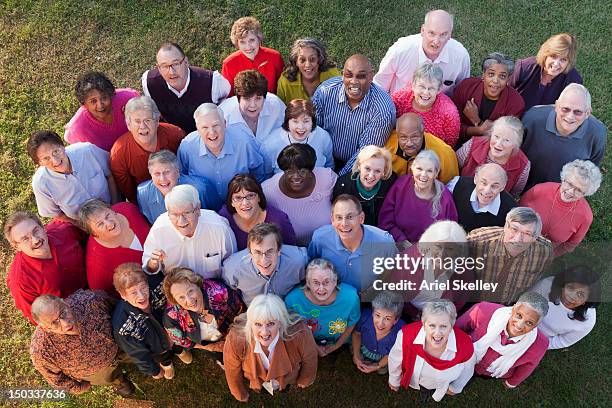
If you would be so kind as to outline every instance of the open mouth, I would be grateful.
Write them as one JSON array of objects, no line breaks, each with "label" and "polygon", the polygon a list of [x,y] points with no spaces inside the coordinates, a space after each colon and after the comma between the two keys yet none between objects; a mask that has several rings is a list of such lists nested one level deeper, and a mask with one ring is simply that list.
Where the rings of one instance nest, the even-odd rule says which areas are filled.
[{"label": "open mouth", "polygon": [[438,346],[442,345],[444,338],[444,336],[431,336],[432,340],[435,345]]},{"label": "open mouth", "polygon": [[360,94],[361,92],[360,87],[356,86],[349,86],[347,89],[349,94],[353,96],[356,96]]},{"label": "open mouth", "polygon": [[261,335],[259,336],[261,341],[264,342],[269,342],[271,339],[271,334],[267,334],[269,335]]},{"label": "open mouth", "polygon": [[44,240],[40,240],[39,242],[31,246],[32,249],[35,250],[36,250],[42,247],[44,243]]}]

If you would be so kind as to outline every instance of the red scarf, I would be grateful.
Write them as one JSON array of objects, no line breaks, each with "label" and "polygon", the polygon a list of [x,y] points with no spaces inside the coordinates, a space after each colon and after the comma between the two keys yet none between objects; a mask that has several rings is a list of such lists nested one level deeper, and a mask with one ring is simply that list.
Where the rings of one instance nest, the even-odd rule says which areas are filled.
[{"label": "red scarf", "polygon": [[400,385],[405,388],[408,388],[412,376],[417,355],[424,359],[429,365],[438,370],[445,370],[453,367],[458,364],[464,363],[470,359],[473,353],[473,344],[471,338],[465,333],[454,326],[453,329],[456,339],[457,352],[455,356],[452,360],[442,360],[432,356],[425,352],[422,345],[413,343],[423,325],[420,321],[403,326],[402,331],[403,339],[402,348],[403,352],[402,365],[402,371]]}]

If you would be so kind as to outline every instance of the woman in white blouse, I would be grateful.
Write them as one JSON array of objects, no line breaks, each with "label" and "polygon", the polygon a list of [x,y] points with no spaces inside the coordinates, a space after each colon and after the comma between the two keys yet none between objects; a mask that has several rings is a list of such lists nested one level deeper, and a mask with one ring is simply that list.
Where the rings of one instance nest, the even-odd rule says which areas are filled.
[{"label": "woman in white blouse", "polygon": [[425,404],[431,395],[436,402],[440,401],[445,394],[452,395],[460,393],[473,374],[475,362],[474,350],[470,337],[462,331],[453,327],[456,319],[456,310],[452,302],[444,299],[427,302],[422,311],[421,322],[417,322],[404,326],[397,336],[396,342],[390,352],[388,361],[389,371],[389,387],[394,391],[398,391],[400,385],[405,388],[410,387],[421,391],[421,402]]}]

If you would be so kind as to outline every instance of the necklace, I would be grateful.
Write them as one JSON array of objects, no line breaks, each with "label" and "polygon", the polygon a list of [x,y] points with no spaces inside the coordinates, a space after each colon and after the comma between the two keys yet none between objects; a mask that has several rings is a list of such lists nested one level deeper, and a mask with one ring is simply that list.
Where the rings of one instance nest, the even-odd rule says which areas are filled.
[{"label": "necklace", "polygon": [[292,140],[291,136],[289,132],[287,132],[287,137],[289,144],[297,143],[304,144],[308,144],[308,139],[309,141],[310,132],[304,141],[292,141]]},{"label": "necklace", "polygon": [[[570,209],[566,213],[556,217],[556,221],[553,225],[552,223],[547,226],[543,224],[543,228],[542,235],[543,235],[552,241],[548,234],[556,228],[560,223],[564,222],[569,225],[572,225],[573,217],[579,200],[577,200],[573,202],[572,201]],[[552,221],[554,209],[557,199],[561,200],[560,184],[556,191],[549,210],[547,219]],[[569,220],[566,219],[569,215]]]}]

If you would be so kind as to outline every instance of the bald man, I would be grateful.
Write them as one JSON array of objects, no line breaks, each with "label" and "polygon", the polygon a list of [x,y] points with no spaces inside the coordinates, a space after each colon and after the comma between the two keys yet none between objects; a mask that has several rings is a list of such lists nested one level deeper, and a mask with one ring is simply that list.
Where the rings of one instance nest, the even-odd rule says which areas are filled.
[{"label": "bald man", "polygon": [[604,124],[591,115],[591,96],[587,88],[580,84],[572,83],[565,88],[554,105],[545,105],[535,106],[525,113],[522,120],[525,130],[523,143],[521,148],[530,160],[531,168],[525,191],[539,183],[550,182],[560,182],[560,173],[563,165],[577,159],[588,160],[599,166],[604,155],[607,134],[607,130]]},{"label": "bald man", "polygon": [[438,177],[439,180],[446,184],[454,177],[459,175],[458,163],[456,155],[453,149],[441,139],[429,133],[425,132],[422,117],[415,113],[411,112],[403,115],[398,118],[396,124],[396,128],[391,134],[384,147],[392,154],[393,171],[399,176],[411,173],[411,168],[412,162],[418,153],[422,150],[427,149],[432,150],[436,153],[440,160],[440,171]]},{"label": "bald man", "polygon": [[480,227],[497,226],[504,227],[506,216],[512,208],[517,207],[517,203],[511,195],[504,190],[507,182],[507,174],[501,166],[495,163],[488,163],[478,166],[474,177],[455,177],[448,183],[447,187],[452,193],[459,217],[458,221],[464,228],[468,232]]},{"label": "bald man", "polygon": [[374,83],[386,91],[392,93],[411,84],[414,71],[425,62],[432,62],[439,65],[443,72],[443,80],[442,91],[450,96],[456,85],[464,79],[470,77],[470,60],[468,52],[462,44],[451,38],[454,24],[452,15],[443,10],[433,10],[426,14],[420,33],[400,38],[389,49],[380,64],[379,70],[374,79]]},{"label": "bald man", "polygon": [[344,65],[343,76],[331,78],[320,85],[314,93],[312,100],[316,108],[316,115],[317,125],[326,130],[331,136],[336,167],[336,171],[341,175],[350,172],[357,155],[362,148],[367,145],[374,145],[383,146],[395,124],[395,107],[389,95],[376,85],[372,83],[373,77],[372,65],[367,57],[359,53],[348,58]]}]

